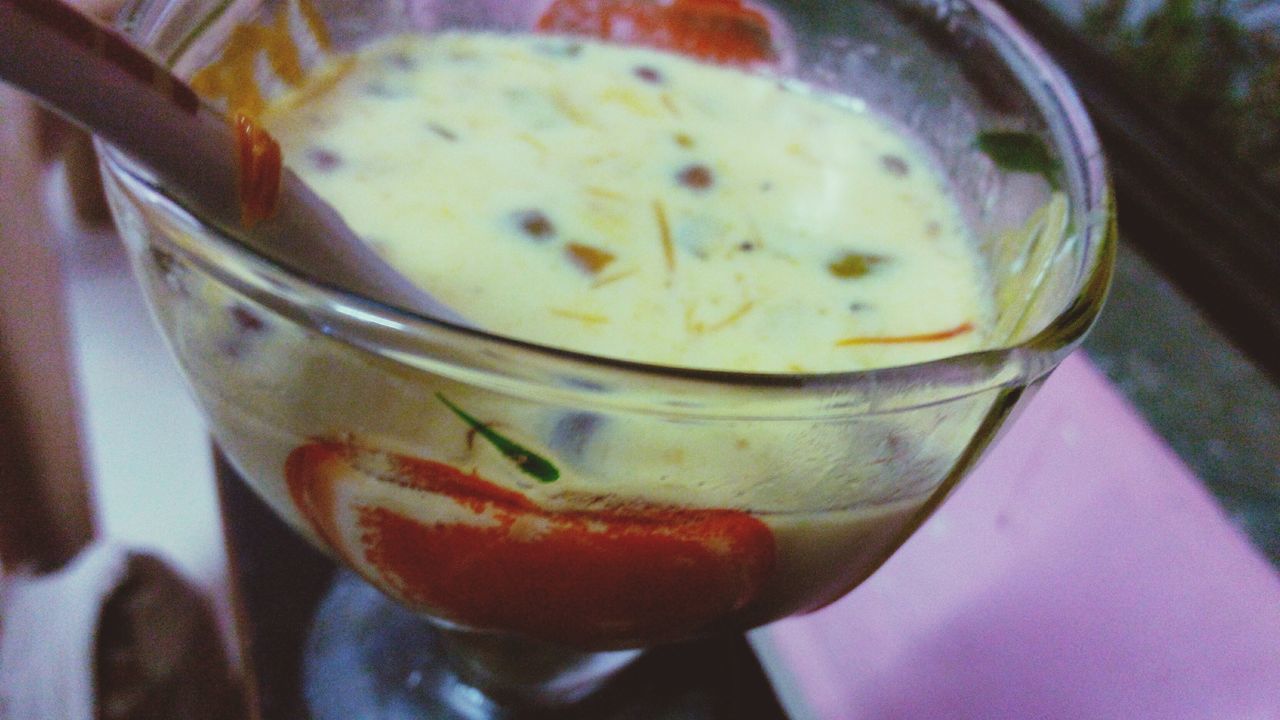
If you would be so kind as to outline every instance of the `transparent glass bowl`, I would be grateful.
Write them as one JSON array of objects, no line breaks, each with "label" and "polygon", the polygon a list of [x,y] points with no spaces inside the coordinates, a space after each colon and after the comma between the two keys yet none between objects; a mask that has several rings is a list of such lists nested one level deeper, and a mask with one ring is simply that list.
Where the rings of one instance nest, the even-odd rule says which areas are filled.
[{"label": "transparent glass bowl", "polygon": [[[352,295],[274,264],[195,220],[108,146],[102,161],[110,199],[141,285],[223,452],[282,519],[391,597],[456,632],[481,632],[593,651],[640,647],[725,630],[740,630],[829,603],[859,584],[902,544],[965,475],[1023,399],[1081,340],[1101,308],[1115,250],[1112,199],[1100,148],[1078,99],[1058,71],[993,2],[833,1],[771,4],[785,34],[780,72],[803,82],[860,97],[887,119],[914,132],[956,188],[997,295],[997,316],[990,349],[910,366],[821,375],[752,374],[665,368],[575,354],[441,323]],[[422,2],[317,3],[338,48],[352,48],[392,32],[464,27],[511,33],[529,29],[545,3]],[[270,21],[274,3],[138,0],[122,16],[127,33],[186,75],[211,61],[236,23]],[[1040,165],[1029,165],[991,141],[997,135],[1048,150]],[[554,467],[560,478],[544,483],[528,463]]]}]

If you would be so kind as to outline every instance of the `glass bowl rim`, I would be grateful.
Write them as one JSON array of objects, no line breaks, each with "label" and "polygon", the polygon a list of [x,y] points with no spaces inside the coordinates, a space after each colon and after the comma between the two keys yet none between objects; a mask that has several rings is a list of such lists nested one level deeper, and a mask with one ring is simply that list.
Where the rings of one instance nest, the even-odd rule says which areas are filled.
[{"label": "glass bowl rim", "polygon": [[[198,220],[169,199],[123,153],[98,140],[104,172],[156,201],[201,242],[181,244],[163,235],[164,244],[222,283],[322,333],[404,364],[434,342],[452,342],[472,346],[472,352],[504,355],[510,364],[520,359],[560,366],[559,378],[584,376],[635,380],[643,383],[674,383],[656,405],[693,407],[701,395],[728,389],[797,393],[829,399],[833,394],[861,397],[859,402],[837,403],[847,413],[891,412],[938,404],[1000,387],[1028,384],[1042,378],[1079,344],[1100,313],[1109,288],[1116,249],[1114,198],[1101,144],[1079,96],[1049,55],[993,0],[964,0],[980,19],[1004,62],[1013,70],[1029,73],[1035,84],[1022,77],[1062,156],[1069,211],[1077,239],[1086,249],[1073,297],[1043,329],[1019,343],[958,354],[918,363],[862,370],[808,374],[733,371],[656,365],[556,348],[455,324],[388,305],[304,275],[264,257]],[[434,371],[515,389],[522,384],[543,382],[499,366],[466,369],[443,362],[428,363]],[[119,25],[138,43],[147,41],[137,34],[147,13],[165,1],[133,0],[121,11]],[[564,384],[567,394],[597,393],[599,384],[589,380]]]}]

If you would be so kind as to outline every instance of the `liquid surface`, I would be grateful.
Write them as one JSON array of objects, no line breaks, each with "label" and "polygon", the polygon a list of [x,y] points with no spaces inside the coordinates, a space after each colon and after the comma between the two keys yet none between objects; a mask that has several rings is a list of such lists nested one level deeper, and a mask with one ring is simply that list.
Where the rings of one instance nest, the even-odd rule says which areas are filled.
[{"label": "liquid surface", "polygon": [[985,285],[957,209],[937,175],[909,141],[853,101],[822,96],[768,78],[653,51],[547,37],[443,34],[393,38],[336,63],[272,106],[264,118],[295,168],[399,269],[483,329],[547,345],[657,364],[770,372],[825,372],[909,363],[978,349],[990,314]]}]

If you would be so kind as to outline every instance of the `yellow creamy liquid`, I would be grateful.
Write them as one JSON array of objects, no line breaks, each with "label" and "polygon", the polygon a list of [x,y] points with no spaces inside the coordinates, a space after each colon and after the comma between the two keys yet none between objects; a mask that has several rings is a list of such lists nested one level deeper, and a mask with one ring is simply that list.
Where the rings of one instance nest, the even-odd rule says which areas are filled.
[{"label": "yellow creamy liquid", "polygon": [[[483,329],[548,345],[660,364],[770,372],[826,372],[909,363],[977,349],[992,316],[987,290],[957,207],[913,142],[852,100],[828,97],[766,78],[651,51],[547,37],[445,34],[388,39],[342,59],[272,105],[264,119],[294,167],[397,267]],[[991,400],[979,395],[947,405],[851,418],[684,419],[557,407],[541,399],[503,394],[395,366],[212,293],[191,292],[179,275],[159,274],[174,300],[157,305],[224,449],[279,514],[393,594],[396,588],[362,552],[361,507],[389,508],[428,527],[448,500],[356,472],[338,482],[328,535],[321,537],[291,496],[282,469],[299,448],[320,437],[435,461],[512,490],[549,511],[571,513],[602,505],[721,509],[749,513],[770,531],[777,556],[765,585],[723,622],[744,627],[831,600],[864,578],[895,548],[962,455]],[[557,466],[561,476],[551,483],[535,481],[442,402],[442,397]]]},{"label": "yellow creamy liquid", "polygon": [[853,102],[789,87],[779,81],[652,51],[550,38],[446,34],[402,37],[377,44],[276,105],[266,119],[298,171],[398,268],[481,328],[552,346],[658,364],[753,371],[826,372],[915,362],[977,348],[989,313],[984,284],[957,209],[932,169],[908,140]]}]

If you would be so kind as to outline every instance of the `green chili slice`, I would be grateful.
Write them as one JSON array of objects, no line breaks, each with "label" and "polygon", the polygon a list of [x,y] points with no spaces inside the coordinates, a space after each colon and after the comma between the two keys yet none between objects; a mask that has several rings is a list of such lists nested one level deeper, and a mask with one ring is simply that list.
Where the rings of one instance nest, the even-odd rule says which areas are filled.
[{"label": "green chili slice", "polygon": [[556,466],[546,459],[495,431],[485,424],[469,414],[439,393],[436,393],[436,397],[478,434],[487,440],[505,456],[513,461],[525,473],[544,483],[553,482],[561,476]]}]

